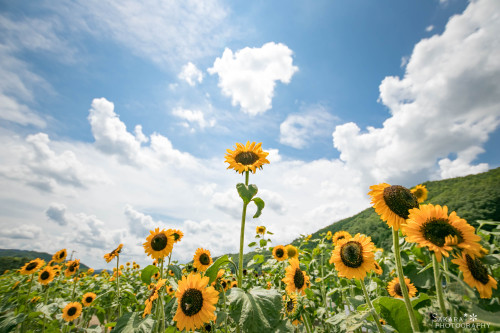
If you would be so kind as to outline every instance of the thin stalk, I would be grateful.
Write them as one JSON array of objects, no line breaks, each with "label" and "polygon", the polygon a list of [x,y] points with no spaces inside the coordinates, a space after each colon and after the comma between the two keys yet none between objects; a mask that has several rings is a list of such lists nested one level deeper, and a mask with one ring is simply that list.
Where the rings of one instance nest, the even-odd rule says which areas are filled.
[{"label": "thin stalk", "polygon": [[[161,324],[161,332],[164,332],[165,330],[165,320],[164,316],[165,316],[164,310],[163,299],[163,293],[161,287],[159,291],[158,290],[160,303],[161,314],[160,312]],[[161,259],[160,279],[160,280],[163,278],[164,258]],[[170,256],[169,258],[169,266],[170,264]]]},{"label": "thin stalk", "polygon": [[412,307],[404,277],[404,274],[402,266],[400,250],[399,241],[399,237],[398,230],[392,229],[393,238],[393,242],[396,265],[396,269],[400,284],[400,286],[403,296],[404,301],[408,314],[410,320],[410,324],[413,332],[419,332],[419,327],[415,315],[414,311]]},{"label": "thin stalk", "polygon": [[[238,287],[242,288],[243,266],[243,260],[244,238],[245,225],[246,215],[246,211],[248,203],[243,202],[243,206],[241,223],[240,238],[240,248],[239,253],[238,272],[237,279],[238,283]],[[249,176],[249,171],[245,171],[245,185],[248,186]],[[237,325],[237,332],[239,333],[240,329],[239,325]]]},{"label": "thin stalk", "polygon": [[379,333],[383,333],[384,332],[382,327],[380,323],[380,319],[371,301],[369,296],[365,285],[364,280],[360,280],[360,284],[362,288],[365,298],[369,307],[370,307],[372,314],[373,317],[378,329]]},{"label": "thin stalk", "polygon": [[[448,262],[447,260],[443,258],[443,267],[445,272],[448,273]],[[456,317],[455,316],[455,308],[451,305],[453,304],[449,303],[450,307],[450,313],[452,318]],[[448,274],[445,274],[445,276],[446,286],[449,287],[451,282]]]},{"label": "thin stalk", "polygon": [[304,322],[307,333],[312,333],[312,327],[309,316],[308,316],[307,312],[304,312],[303,314]]},{"label": "thin stalk", "polygon": [[116,258],[117,258],[116,263],[117,261],[116,276],[116,296],[118,303],[118,318],[122,317],[121,316],[122,309],[121,308],[120,292],[119,277],[119,255],[117,255]]},{"label": "thin stalk", "polygon": [[447,315],[446,307],[445,306],[442,287],[441,278],[441,273],[439,270],[439,263],[435,254],[432,255],[433,263],[434,277],[436,289],[436,293],[438,300],[439,305],[443,316]]}]

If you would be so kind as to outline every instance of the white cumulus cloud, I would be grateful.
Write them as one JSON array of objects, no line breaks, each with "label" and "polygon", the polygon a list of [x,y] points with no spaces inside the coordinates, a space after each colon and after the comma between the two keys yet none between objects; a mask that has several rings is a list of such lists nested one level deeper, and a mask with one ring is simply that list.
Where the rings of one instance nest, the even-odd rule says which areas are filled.
[{"label": "white cumulus cloud", "polygon": [[201,83],[203,79],[203,74],[192,62],[188,62],[187,64],[182,67],[181,71],[178,76],[178,78],[185,81],[191,86],[195,86],[197,82],[198,83]]},{"label": "white cumulus cloud", "polygon": [[179,107],[173,109],[172,114],[177,117],[181,119],[185,120],[185,126],[193,129],[192,125],[195,124],[202,130],[208,127],[214,127],[217,121],[213,118],[206,121],[204,113],[200,110],[194,110],[186,109]]}]

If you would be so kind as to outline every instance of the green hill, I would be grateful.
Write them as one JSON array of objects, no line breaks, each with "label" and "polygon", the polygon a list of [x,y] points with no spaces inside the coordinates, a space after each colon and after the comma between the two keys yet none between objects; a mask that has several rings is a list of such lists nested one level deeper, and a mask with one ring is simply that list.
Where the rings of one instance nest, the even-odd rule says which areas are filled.
[{"label": "green hill", "polygon": [[[29,251],[25,250],[9,249],[0,249],[0,275],[6,270],[15,270],[20,268],[26,263],[34,259],[39,258],[44,260],[48,263],[52,259],[52,255],[44,252]],[[89,268],[85,265],[80,262],[80,270],[86,270]]]}]

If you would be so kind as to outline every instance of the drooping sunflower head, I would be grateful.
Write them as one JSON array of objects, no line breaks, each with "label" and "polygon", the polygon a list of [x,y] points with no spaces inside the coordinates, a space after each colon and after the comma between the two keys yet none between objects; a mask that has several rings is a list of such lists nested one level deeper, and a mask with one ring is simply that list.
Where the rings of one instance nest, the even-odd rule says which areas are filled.
[{"label": "drooping sunflower head", "polygon": [[406,241],[418,243],[419,247],[427,247],[431,252],[433,250],[439,262],[442,255],[448,257],[453,248],[456,247],[472,255],[479,255],[481,246],[479,243],[480,237],[475,234],[475,229],[464,220],[460,218],[453,211],[449,216],[447,206],[444,206],[428,204],[429,205],[422,205],[417,209],[411,209],[406,225],[402,226],[403,234],[407,235]]},{"label": "drooping sunflower head", "polygon": [[218,302],[219,294],[212,286],[207,287],[209,277],[203,277],[199,274],[191,274],[183,277],[178,284],[178,288],[175,295],[178,301],[178,306],[177,311],[173,319],[177,322],[177,327],[181,332],[183,329],[190,330],[194,330],[203,327],[203,325],[215,319],[215,306]]},{"label": "drooping sunflower head", "polygon": [[297,292],[298,293],[305,294],[304,290],[308,287],[306,284],[308,277],[305,272],[300,269],[299,259],[293,258],[288,260],[290,265],[286,268],[286,275],[282,280],[286,285],[286,290],[289,294]]},{"label": "drooping sunflower head", "polygon": [[287,254],[288,258],[298,258],[299,254],[299,253],[298,249],[294,246],[290,244],[288,245],[285,246],[285,247]]},{"label": "drooping sunflower head", "polygon": [[481,261],[478,257],[472,256],[466,253],[463,253],[459,256],[455,256],[452,262],[458,265],[460,270],[463,274],[464,281],[472,288],[476,288],[479,293],[481,298],[492,298],[492,289],[497,289],[497,281],[493,277],[489,275],[486,267]]},{"label": "drooping sunflower head", "polygon": [[418,201],[411,191],[404,187],[399,185],[390,185],[386,183],[381,183],[381,184],[370,186],[371,191],[368,194],[372,197],[371,202],[375,210],[380,216],[382,220],[387,222],[388,225],[398,231],[400,227],[403,223],[404,224],[409,215],[409,210],[415,208],[419,207]]},{"label": "drooping sunflower head", "polygon": [[174,229],[173,231],[172,229],[172,234],[174,238],[174,243],[175,243],[179,242],[183,237],[184,235],[181,230]]},{"label": "drooping sunflower head", "polygon": [[38,271],[45,263],[45,261],[39,258],[32,260],[24,265],[19,272],[23,275],[29,275],[34,273]]},{"label": "drooping sunflower head", "polygon": [[241,174],[245,171],[252,171],[254,174],[257,168],[262,169],[263,164],[267,164],[271,163],[265,158],[270,154],[268,152],[264,152],[261,147],[262,143],[257,144],[254,142],[250,143],[251,142],[247,141],[246,146],[240,143],[236,143],[235,151],[228,149],[225,157],[225,162],[229,164],[228,169],[233,169]]},{"label": "drooping sunflower head", "polygon": [[67,250],[65,249],[61,249],[53,255],[52,260],[56,263],[60,263],[64,261],[66,259],[67,255]]},{"label": "drooping sunflower head", "polygon": [[366,273],[374,268],[374,245],[371,241],[371,237],[367,237],[358,233],[354,237],[343,239],[338,241],[336,246],[332,252],[330,260],[330,264],[334,264],[339,276],[349,278],[364,279]]},{"label": "drooping sunflower head", "polygon": [[91,305],[93,303],[97,296],[95,293],[91,292],[86,292],[82,297],[82,301],[83,305],[87,307]]},{"label": "drooping sunflower head", "polygon": [[108,263],[114,259],[115,257],[119,256],[120,253],[123,247],[123,244],[119,244],[119,246],[115,249],[109,253],[108,253],[104,255],[104,258],[106,261]]},{"label": "drooping sunflower head", "polygon": [[273,254],[274,258],[278,261],[283,261],[287,259],[288,257],[287,252],[284,246],[280,245],[273,247]]},{"label": "drooping sunflower head", "polygon": [[426,189],[425,185],[418,185],[414,188],[410,190],[417,199],[418,203],[420,203],[424,202],[427,198],[428,194],[428,190]]},{"label": "drooping sunflower head", "polygon": [[40,284],[45,285],[49,284],[54,278],[56,274],[54,270],[51,266],[47,266],[39,272],[38,280]]},{"label": "drooping sunflower head", "polygon": [[[403,294],[401,288],[400,282],[398,277],[396,277],[388,284],[388,288],[387,289],[390,295],[396,298],[403,298]],[[415,286],[411,283],[410,279],[406,278],[405,277],[405,282],[408,292],[409,297],[415,297],[417,290]]]},{"label": "drooping sunflower head", "polygon": [[174,237],[170,229],[168,230],[163,229],[160,231],[158,227],[154,231],[150,231],[150,235],[146,239],[146,241],[143,245],[145,252],[154,259],[162,259],[170,254],[173,248],[174,241]]},{"label": "drooping sunflower head", "polygon": [[256,229],[256,233],[262,235],[264,235],[266,231],[266,227],[264,226],[257,226]]},{"label": "drooping sunflower head", "polygon": [[65,308],[61,311],[63,312],[62,317],[65,321],[69,322],[74,320],[78,318],[80,315],[82,311],[82,305],[78,302],[72,302],[68,304],[67,304]]},{"label": "drooping sunflower head", "polygon": [[332,241],[333,245],[337,245],[337,242],[343,239],[348,239],[352,237],[349,233],[350,232],[344,231],[339,231],[334,233],[332,237]]},{"label": "drooping sunflower head", "polygon": [[213,262],[213,261],[211,257],[210,252],[211,251],[200,248],[198,248],[195,253],[195,254],[193,258],[193,266],[200,271],[206,271],[208,268]]},{"label": "drooping sunflower head", "polygon": [[288,294],[282,298],[284,298],[284,305],[285,311],[288,316],[292,316],[296,314],[297,310],[297,295],[295,294]]}]

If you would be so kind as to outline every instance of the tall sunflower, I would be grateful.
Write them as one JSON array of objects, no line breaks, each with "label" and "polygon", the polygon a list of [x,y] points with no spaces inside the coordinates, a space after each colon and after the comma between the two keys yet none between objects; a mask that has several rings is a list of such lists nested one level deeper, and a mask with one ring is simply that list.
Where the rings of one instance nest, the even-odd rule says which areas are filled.
[{"label": "tall sunflower", "polygon": [[213,263],[209,250],[201,249],[203,248],[198,248],[195,253],[194,257],[193,258],[193,266],[200,271],[206,271],[209,266]]},{"label": "tall sunflower", "polygon": [[108,253],[104,255],[104,258],[108,264],[110,262],[116,257],[119,256],[120,253],[123,247],[123,244],[119,244],[119,246],[115,249],[109,253]]},{"label": "tall sunflower", "polygon": [[257,226],[256,229],[256,233],[259,234],[264,235],[266,231],[266,227],[264,226]]},{"label": "tall sunflower", "polygon": [[475,287],[478,291],[481,298],[492,298],[492,289],[497,289],[497,281],[490,275],[489,275],[486,267],[479,258],[476,258],[465,253],[463,253],[451,261],[458,265],[460,270],[463,274],[464,280],[467,284],[473,288]]},{"label": "tall sunflower", "polygon": [[177,311],[173,319],[177,322],[177,327],[181,332],[183,329],[190,330],[194,330],[200,328],[205,324],[215,319],[215,306],[218,302],[219,294],[212,286],[207,287],[210,278],[206,276],[202,278],[200,274],[191,274],[183,277],[178,284],[178,288],[175,295],[178,301],[178,306]]},{"label": "tall sunflower", "polygon": [[87,307],[91,305],[96,298],[97,296],[95,293],[91,292],[86,292],[82,297],[82,301],[83,305]]},{"label": "tall sunflower", "polygon": [[381,184],[370,186],[371,191],[368,194],[372,197],[371,202],[375,210],[380,216],[382,220],[387,222],[388,225],[398,231],[402,223],[403,225],[409,214],[409,210],[413,208],[418,208],[418,201],[411,191],[404,187],[399,185],[390,185],[386,183],[381,183]]},{"label": "tall sunflower", "polygon": [[254,142],[250,143],[251,142],[247,141],[246,146],[240,143],[236,143],[235,151],[227,149],[227,153],[225,156],[225,162],[229,164],[228,169],[233,169],[241,174],[245,171],[252,171],[254,174],[257,168],[262,169],[263,164],[267,164],[271,163],[266,159],[269,153],[263,151],[261,147],[262,143],[257,144]]},{"label": "tall sunflower", "polygon": [[38,271],[45,263],[45,261],[39,258],[35,258],[37,259],[32,260],[24,265],[19,272],[23,275],[29,275],[34,273]]},{"label": "tall sunflower", "polygon": [[332,241],[333,245],[336,245],[338,241],[344,239],[348,239],[352,237],[349,232],[345,231],[337,231],[332,237]]},{"label": "tall sunflower", "polygon": [[[390,295],[396,298],[403,298],[403,295],[398,277],[396,277],[388,284],[388,288],[387,289]],[[408,291],[409,297],[413,297],[416,295],[417,291],[416,287],[411,283],[410,279],[406,278],[405,279],[405,283]]]},{"label": "tall sunflower", "polygon": [[337,274],[341,277],[361,279],[365,277],[367,272],[374,268],[374,245],[371,241],[371,237],[364,236],[358,233],[354,237],[342,239],[338,241],[336,246],[332,252],[330,260],[329,259],[330,264],[335,264],[335,268],[339,273]]},{"label": "tall sunflower", "polygon": [[301,270],[299,265],[299,261],[297,258],[293,258],[288,260],[290,265],[286,268],[286,272],[285,276],[282,280],[286,285],[286,291],[290,294],[295,292],[300,293],[303,295],[305,294],[304,290],[306,289],[307,285],[306,283],[308,279],[306,272]]},{"label": "tall sunflower", "polygon": [[299,253],[298,249],[294,246],[290,244],[288,245],[285,246],[285,247],[287,254],[288,258],[298,258],[299,254]]},{"label": "tall sunflower", "polygon": [[180,241],[184,235],[181,230],[174,229],[173,231],[172,229],[172,234],[174,238],[174,243],[176,243]]},{"label": "tall sunflower", "polygon": [[418,243],[419,247],[427,247],[430,251],[434,251],[436,257],[440,262],[442,255],[448,257],[453,245],[468,253],[474,255],[479,255],[481,246],[479,245],[480,236],[474,234],[475,229],[464,220],[459,217],[453,211],[449,216],[447,206],[444,206],[428,204],[429,205],[421,205],[420,208],[411,210],[406,225],[402,226],[403,233],[407,235],[406,241]]},{"label": "tall sunflower", "polygon": [[67,257],[67,253],[66,249],[61,249],[53,255],[52,259],[55,263],[59,263],[63,262],[66,258]]},{"label": "tall sunflower", "polygon": [[283,261],[287,259],[288,257],[287,252],[284,246],[280,245],[273,247],[273,254],[274,258],[278,261]]},{"label": "tall sunflower", "polygon": [[143,245],[145,252],[154,259],[158,259],[163,258],[169,255],[172,251],[175,240],[171,229],[165,230],[164,228],[160,231],[157,227],[154,231],[150,231],[150,235],[146,239],[146,241]]},{"label": "tall sunflower", "polygon": [[54,270],[51,266],[47,266],[39,272],[38,279],[39,283],[43,285],[46,285],[51,282],[54,278],[56,274]]},{"label": "tall sunflower", "polygon": [[418,185],[414,188],[410,190],[417,199],[418,203],[420,203],[424,202],[427,198],[428,194],[428,190],[426,189],[425,185]]},{"label": "tall sunflower", "polygon": [[61,311],[63,312],[62,317],[65,321],[69,322],[74,320],[78,318],[80,315],[82,311],[82,305],[78,302],[72,302],[68,304],[67,304],[65,308]]}]

